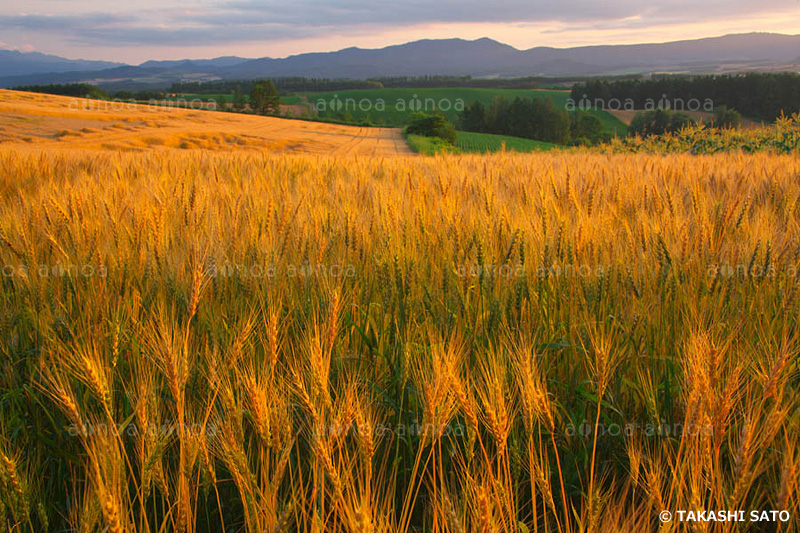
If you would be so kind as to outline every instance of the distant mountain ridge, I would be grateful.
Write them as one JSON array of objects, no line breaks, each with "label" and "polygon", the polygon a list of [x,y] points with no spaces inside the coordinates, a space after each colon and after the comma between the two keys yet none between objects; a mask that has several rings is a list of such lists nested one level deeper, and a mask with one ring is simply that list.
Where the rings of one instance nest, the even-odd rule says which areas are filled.
[{"label": "distant mountain ridge", "polygon": [[249,59],[237,57],[223,57],[206,60],[148,61],[138,66],[114,64],[108,69],[92,63],[92,68],[82,67],[87,62],[75,62],[72,71],[64,70],[66,63],[59,63],[60,70],[30,72],[25,75],[8,75],[0,54],[0,87],[28,84],[84,82],[131,87],[164,88],[173,82],[190,80],[249,79],[263,77],[349,78],[358,79],[393,76],[443,75],[485,77],[552,76],[575,76],[667,72],[726,72],[748,70],[800,70],[800,35],[751,33],[663,43],[587,46],[568,48],[537,47],[521,50],[488,38],[473,40],[456,39],[422,40],[376,49],[348,48],[333,52],[300,54],[282,58]]},{"label": "distant mountain ridge", "polygon": [[251,61],[251,59],[232,56],[225,56],[212,59],[200,60],[188,60],[164,61],[150,60],[138,66],[144,68],[156,68],[179,69],[191,70],[206,69],[215,69],[235,66],[245,62]]},{"label": "distant mountain ridge", "polygon": [[105,61],[75,60],[66,59],[62,57],[34,52],[22,52],[14,50],[0,50],[0,76],[4,77],[28,75],[49,72],[55,73],[73,71],[92,71],[103,70],[124,64]]}]

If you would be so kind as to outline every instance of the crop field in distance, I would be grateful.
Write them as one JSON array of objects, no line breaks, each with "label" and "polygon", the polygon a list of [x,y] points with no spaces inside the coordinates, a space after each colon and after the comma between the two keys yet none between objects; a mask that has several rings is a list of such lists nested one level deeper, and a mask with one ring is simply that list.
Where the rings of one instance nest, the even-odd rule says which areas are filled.
[{"label": "crop field in distance", "polygon": [[[678,154],[653,141],[644,153],[587,149],[414,156],[396,129],[363,128],[193,110],[75,108],[73,99],[0,91],[0,529],[11,531],[203,532],[506,533],[798,531],[800,460],[800,391],[797,318],[800,313],[800,162],[795,154],[759,153]],[[761,523],[708,522],[689,525],[663,520],[663,513],[682,509],[781,510],[790,518]]]},{"label": "crop field in distance", "polygon": [[[358,89],[324,92],[304,92],[282,98],[282,102],[296,106],[304,106],[314,109],[313,114],[322,117],[346,117],[352,122],[370,121],[388,126],[401,127],[414,111],[433,112],[438,111],[454,122],[463,107],[477,101],[489,107],[496,97],[511,100],[515,98],[551,98],[556,106],[564,109],[571,94],[567,90],[455,88],[404,88]],[[592,109],[590,113],[600,118],[605,133],[622,136],[627,132],[627,124],[609,111]],[[185,100],[214,98],[218,103],[229,103],[232,95],[200,95],[188,94],[181,97]]]},{"label": "crop field in distance", "polygon": [[236,114],[211,112],[199,109],[187,109],[165,106],[93,100],[0,90],[0,147],[12,147],[20,149],[51,150],[76,149],[137,151],[163,148],[172,149],[203,149],[217,151],[248,150],[284,153],[301,153],[339,155],[355,154],[381,156],[400,153],[411,154],[398,128],[367,128]]},{"label": "crop field in distance", "polygon": [[541,141],[510,136],[491,134],[460,131],[457,138],[456,147],[464,152],[475,152],[479,153],[496,152],[503,149],[512,151],[523,152],[528,152],[555,149],[558,145]]}]

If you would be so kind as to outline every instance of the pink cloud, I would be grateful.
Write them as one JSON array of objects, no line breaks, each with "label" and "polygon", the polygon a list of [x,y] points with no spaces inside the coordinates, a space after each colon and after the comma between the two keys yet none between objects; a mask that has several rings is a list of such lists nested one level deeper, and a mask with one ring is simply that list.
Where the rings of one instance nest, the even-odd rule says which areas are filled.
[{"label": "pink cloud", "polygon": [[13,45],[0,41],[0,49],[7,50],[13,50],[23,52],[31,52],[36,51],[35,47],[31,44]]}]

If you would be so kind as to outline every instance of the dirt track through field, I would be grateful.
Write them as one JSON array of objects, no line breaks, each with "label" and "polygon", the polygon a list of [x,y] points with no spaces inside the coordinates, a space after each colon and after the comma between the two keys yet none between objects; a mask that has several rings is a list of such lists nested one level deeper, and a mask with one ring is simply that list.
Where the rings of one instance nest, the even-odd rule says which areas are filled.
[{"label": "dirt track through field", "polygon": [[83,149],[137,151],[157,149],[202,149],[218,151],[250,150],[283,153],[291,152],[341,156],[354,155],[384,156],[413,154],[397,128],[373,128],[200,110],[183,109],[101,101],[0,90],[0,147],[43,149]]}]

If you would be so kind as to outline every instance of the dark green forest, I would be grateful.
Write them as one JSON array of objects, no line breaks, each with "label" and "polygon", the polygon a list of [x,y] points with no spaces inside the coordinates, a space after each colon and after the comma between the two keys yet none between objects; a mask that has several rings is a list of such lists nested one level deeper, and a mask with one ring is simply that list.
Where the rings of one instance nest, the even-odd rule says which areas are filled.
[{"label": "dark green forest", "polygon": [[602,140],[603,125],[598,117],[581,111],[570,113],[563,108],[556,106],[551,98],[516,98],[511,100],[498,96],[489,107],[477,101],[467,106],[459,118],[458,128],[464,131],[505,135],[530,139],[557,144],[596,144]]},{"label": "dark green forest", "polygon": [[[664,100],[672,104],[670,108],[677,111],[698,110],[689,108],[689,101],[701,102],[710,101],[714,108],[722,106],[736,110],[745,116],[771,122],[784,113],[788,115],[800,111],[800,75],[793,73],[749,73],[741,75],[663,76],[646,79],[612,80],[592,80],[572,86],[572,100],[577,104],[588,99],[593,107],[608,106],[610,100],[615,99],[624,105],[626,101],[632,101],[635,109],[646,109],[648,101],[657,104]],[[684,104],[683,110],[677,104]]]}]

